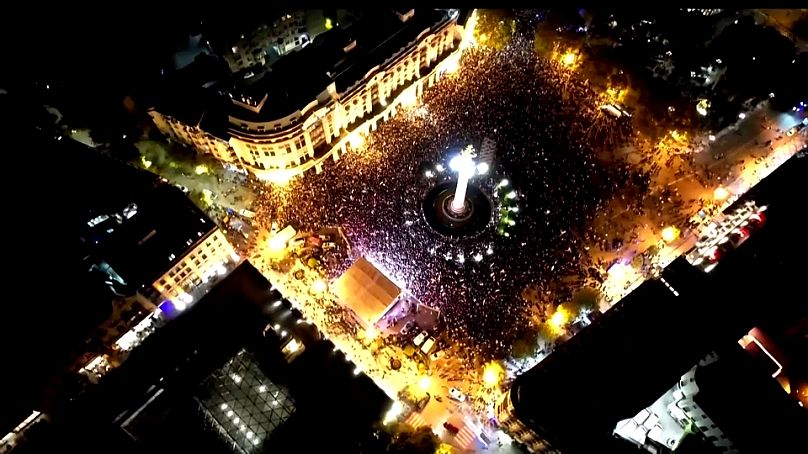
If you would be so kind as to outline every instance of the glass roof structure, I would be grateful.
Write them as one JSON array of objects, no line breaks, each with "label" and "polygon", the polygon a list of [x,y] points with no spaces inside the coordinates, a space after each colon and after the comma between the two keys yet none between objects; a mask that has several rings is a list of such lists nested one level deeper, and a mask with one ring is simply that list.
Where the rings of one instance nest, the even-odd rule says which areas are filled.
[{"label": "glass roof structure", "polygon": [[273,430],[287,420],[295,411],[294,402],[287,389],[272,382],[262,373],[250,352],[242,350],[219,369],[215,371],[204,380],[197,395],[197,400],[206,420],[217,432],[221,438],[237,452],[248,454],[261,451],[263,442]]}]

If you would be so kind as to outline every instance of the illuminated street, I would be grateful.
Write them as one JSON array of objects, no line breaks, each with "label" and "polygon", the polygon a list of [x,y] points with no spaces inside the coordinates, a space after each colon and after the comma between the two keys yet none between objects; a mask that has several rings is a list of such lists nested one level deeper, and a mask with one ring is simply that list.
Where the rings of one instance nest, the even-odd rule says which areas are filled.
[{"label": "illuminated street", "polygon": [[[466,51],[459,69],[439,82],[438,88],[426,92],[421,104],[406,108],[366,137],[351,141],[355,149],[321,175],[307,175],[283,185],[258,187],[257,221],[265,232],[272,224],[313,230],[337,226],[345,229],[352,257],[369,256],[425,305],[440,309],[449,345],[437,361],[412,360],[399,345],[345,329],[345,310],[322,282],[337,278],[349,264],[329,259],[313,268],[286,251],[283,265],[262,250],[268,246],[259,241],[252,261],[366,373],[393,397],[405,389],[422,388],[432,396],[421,411],[410,414],[408,422],[415,426],[426,424],[446,439],[442,424],[448,419],[483,427],[498,393],[484,384],[483,358],[507,359],[514,334],[546,323],[557,337],[580,315],[553,308],[583,285],[601,290],[600,310],[605,310],[659,268],[695,244],[700,225],[705,225],[717,210],[762,176],[751,171],[798,149],[805,136],[779,137],[775,131],[796,125],[795,117],[777,118],[773,130],[761,119],[768,110],[759,108],[739,123],[740,136],[730,129],[699,152],[677,133],[655,147],[657,160],[631,157],[651,155],[644,141],[630,137],[624,123],[618,129],[607,125],[614,121],[600,112],[596,94],[576,83],[573,54],[558,54],[558,62],[546,61],[542,80],[552,82],[538,91],[564,89],[575,95],[562,101],[580,103],[574,110],[595,124],[572,138],[599,137],[604,144],[624,144],[630,152],[622,156],[618,148],[590,150],[579,144],[584,162],[591,162],[585,153],[612,153],[613,167],[601,160],[577,167],[557,167],[559,157],[526,162],[516,136],[528,133],[495,96],[486,108],[493,116],[469,115],[479,86],[503,96],[532,96],[531,76],[518,73],[502,78],[502,71],[517,71],[489,50],[473,47]],[[494,214],[497,227],[454,244],[444,241],[419,219],[419,194],[434,183],[451,177],[450,161],[466,143],[479,148],[481,130],[497,141],[496,166],[473,179],[495,195],[500,211],[511,215]],[[575,201],[566,201],[564,192],[537,192],[525,178],[540,178],[544,165],[567,175],[563,191],[576,194]],[[586,187],[588,166],[606,182],[620,174],[623,186],[613,181],[599,188]],[[446,397],[449,387],[461,388],[471,399],[461,405]],[[505,50],[509,60],[533,58],[515,46]],[[496,80],[519,80],[524,83],[496,89]],[[494,381],[503,387],[513,377],[504,375]],[[391,370],[390,360],[401,360],[401,369]],[[384,338],[398,338],[395,330],[382,332]],[[524,170],[509,166],[511,161],[522,163]],[[535,121],[549,121],[539,110]],[[560,124],[577,124],[573,116]],[[509,93],[513,89],[526,88],[524,93]],[[620,158],[635,165],[618,165]],[[551,134],[535,141],[554,140]],[[456,445],[465,443],[448,436]],[[541,218],[541,225],[528,223]],[[583,233],[572,232],[584,225]]]},{"label": "illuminated street", "polygon": [[[16,33],[9,74],[0,84],[0,105],[22,147],[10,156],[19,177],[60,195],[57,200],[22,203],[21,214],[50,216],[18,256],[24,258],[12,322],[20,333],[3,355],[12,372],[0,416],[0,453],[73,452],[95,445],[114,452],[437,454],[505,454],[793,452],[808,421],[807,309],[795,285],[805,273],[802,233],[808,171],[808,9],[670,8],[662,11],[594,6],[487,8],[391,6],[316,9],[293,5],[217,5],[212,3],[176,15],[139,8],[88,14],[77,8],[39,18],[35,33]],[[37,291],[39,285],[65,293],[61,298]]]}]

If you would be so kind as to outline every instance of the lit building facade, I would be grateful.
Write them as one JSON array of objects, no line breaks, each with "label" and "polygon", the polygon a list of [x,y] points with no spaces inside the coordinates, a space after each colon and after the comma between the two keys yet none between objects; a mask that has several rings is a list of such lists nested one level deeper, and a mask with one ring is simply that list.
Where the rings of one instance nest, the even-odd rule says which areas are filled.
[{"label": "lit building facade", "polygon": [[[387,39],[365,44],[359,39],[348,40],[338,53],[342,59],[322,71],[328,76],[318,82],[322,88],[310,87],[311,96],[290,107],[277,107],[287,100],[275,95],[271,87],[264,91],[253,88],[229,91],[232,105],[228,108],[226,134],[212,135],[203,124],[188,125],[158,108],[150,112],[156,126],[165,134],[225,162],[237,163],[263,180],[282,181],[312,169],[319,173],[327,160],[336,161],[351,148],[360,148],[363,136],[404,108],[415,104],[425,89],[432,86],[444,73],[456,70],[461,50],[462,27],[457,26],[457,15],[434,10],[412,11],[396,14],[399,31],[388,37],[397,46],[390,46]],[[341,62],[347,58],[356,60],[346,66]],[[365,52],[357,57],[351,52]],[[324,39],[334,38],[323,34]]]},{"label": "lit building facade", "polygon": [[495,411],[499,425],[503,429],[514,439],[523,444],[531,453],[559,453],[560,451],[553,449],[549,442],[541,437],[523,423],[516,414],[511,398],[512,391],[505,393],[504,397],[496,406]]},{"label": "lit building facade", "polygon": [[700,391],[696,378],[696,373],[698,368],[715,362],[718,358],[717,354],[712,353],[680,378],[674,396],[678,399],[672,404],[677,408],[671,408],[671,415],[677,418],[681,418],[681,423],[692,422],[716,448],[725,453],[731,453],[738,452],[732,443],[707,413],[696,401],[695,397]]},{"label": "lit building facade", "polygon": [[182,257],[167,271],[159,278],[153,282],[152,287],[165,299],[174,300],[192,291],[197,287],[210,281],[213,277],[224,274],[234,265],[238,263],[239,257],[220,229],[216,228],[203,237]]}]

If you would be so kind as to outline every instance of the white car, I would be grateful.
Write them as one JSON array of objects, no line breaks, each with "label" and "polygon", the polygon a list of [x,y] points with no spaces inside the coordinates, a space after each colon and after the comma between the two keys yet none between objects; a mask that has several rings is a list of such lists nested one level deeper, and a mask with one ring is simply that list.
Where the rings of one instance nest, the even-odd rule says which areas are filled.
[{"label": "white car", "polygon": [[413,340],[413,342],[416,346],[420,346],[426,339],[428,335],[427,331],[422,331],[421,333],[416,336]]},{"label": "white car", "polygon": [[460,402],[464,402],[466,399],[466,395],[463,393],[458,389],[453,387],[454,388],[450,388],[448,393],[450,398],[456,401]]}]

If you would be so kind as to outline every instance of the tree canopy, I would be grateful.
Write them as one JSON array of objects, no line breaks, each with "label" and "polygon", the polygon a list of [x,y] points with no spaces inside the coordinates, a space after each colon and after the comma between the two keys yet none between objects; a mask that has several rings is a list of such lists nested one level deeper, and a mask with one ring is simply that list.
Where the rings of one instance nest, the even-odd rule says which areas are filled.
[{"label": "tree canopy", "polygon": [[511,353],[513,357],[519,359],[528,357],[535,352],[538,341],[538,333],[533,330],[525,330],[516,338],[513,344]]},{"label": "tree canopy", "polygon": [[475,32],[475,39],[479,44],[498,49],[502,49],[510,43],[516,26],[513,11],[496,9],[490,10],[481,9],[477,11],[477,22]]}]

